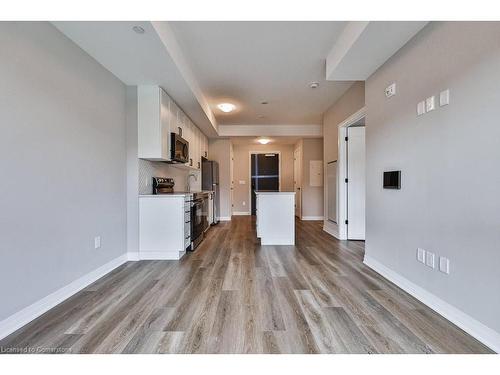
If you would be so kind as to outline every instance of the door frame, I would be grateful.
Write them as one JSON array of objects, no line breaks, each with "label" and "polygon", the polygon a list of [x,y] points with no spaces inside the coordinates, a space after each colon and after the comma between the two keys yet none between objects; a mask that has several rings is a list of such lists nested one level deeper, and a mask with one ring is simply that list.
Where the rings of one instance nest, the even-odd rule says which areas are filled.
[{"label": "door frame", "polygon": [[[367,112],[365,107],[363,107],[338,125],[338,141],[337,190],[337,208],[338,212],[337,223],[332,222],[325,218],[323,229],[328,233],[341,240],[347,240],[347,226],[344,221],[347,219],[347,187],[345,181],[347,174],[347,150],[345,138],[347,134],[347,128],[363,118],[366,118]],[[325,207],[328,207],[328,197],[325,193]],[[328,191],[327,182],[325,180],[325,191]]]},{"label": "door frame", "polygon": [[248,184],[248,194],[249,198],[248,203],[248,215],[252,215],[252,200],[251,202],[252,197],[251,178],[252,178],[251,159],[251,155],[254,154],[278,154],[279,162],[278,168],[279,184],[279,191],[281,191],[282,187],[282,161],[281,152],[279,151],[249,151],[248,158],[249,175]]},{"label": "door frame", "polygon": [[[296,205],[294,212],[296,214],[297,208],[297,203],[299,206],[299,215],[295,215],[297,217],[302,221],[302,202],[303,168],[302,162],[303,154],[303,141],[301,140],[296,144],[294,145],[293,156],[293,164],[294,162],[293,169],[294,191],[296,195],[295,199]],[[295,168],[296,164],[298,167],[298,177],[296,180],[295,172]],[[296,161],[295,154],[297,151],[299,159]],[[296,186],[296,182],[298,182],[299,191],[297,192]]]}]

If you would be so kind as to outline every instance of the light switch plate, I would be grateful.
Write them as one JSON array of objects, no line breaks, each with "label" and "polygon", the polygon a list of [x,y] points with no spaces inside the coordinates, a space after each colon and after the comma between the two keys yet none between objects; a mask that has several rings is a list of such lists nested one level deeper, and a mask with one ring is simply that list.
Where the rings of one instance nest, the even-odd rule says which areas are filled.
[{"label": "light switch plate", "polygon": [[94,239],[94,245],[95,249],[99,249],[101,246],[101,238],[100,236],[96,236]]},{"label": "light switch plate", "polygon": [[246,181],[244,180],[239,180],[239,184],[241,185],[245,185],[246,183]]},{"label": "light switch plate", "polygon": [[449,89],[445,89],[447,90],[441,91],[440,95],[439,104],[441,106],[445,106],[449,104]]},{"label": "light switch plate", "polygon": [[420,115],[418,116],[425,114],[425,101],[422,101],[417,104],[417,115]]},{"label": "light switch plate", "polygon": [[426,265],[432,268],[435,268],[435,254],[430,252],[426,251]]},{"label": "light switch plate", "polygon": [[435,109],[435,96],[430,96],[432,97],[428,97],[425,101],[426,105],[426,112],[429,112]]},{"label": "light switch plate", "polygon": [[440,257],[439,260],[439,270],[444,273],[449,274],[449,259],[444,257]]},{"label": "light switch plate", "polygon": [[385,91],[385,95],[388,99],[396,94],[396,83],[392,83],[392,84],[387,87],[386,87]]},{"label": "light switch plate", "polygon": [[417,251],[417,260],[422,263],[425,263],[425,253],[426,253],[424,249],[418,248]]}]

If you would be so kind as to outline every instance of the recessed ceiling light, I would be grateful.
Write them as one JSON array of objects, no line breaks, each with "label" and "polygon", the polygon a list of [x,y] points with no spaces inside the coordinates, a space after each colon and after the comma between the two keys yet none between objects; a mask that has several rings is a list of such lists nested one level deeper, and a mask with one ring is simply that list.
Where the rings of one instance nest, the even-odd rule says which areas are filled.
[{"label": "recessed ceiling light", "polygon": [[269,143],[270,141],[270,139],[265,138],[262,138],[258,139],[258,141],[259,143],[264,145]]},{"label": "recessed ceiling light", "polygon": [[217,106],[220,110],[226,113],[232,112],[236,107],[234,104],[230,103],[221,103],[217,105]]},{"label": "recessed ceiling light", "polygon": [[319,87],[319,83],[317,82],[311,82],[309,85],[310,88],[314,89]]},{"label": "recessed ceiling light", "polygon": [[132,30],[138,34],[144,34],[145,32],[144,28],[140,26],[136,26],[138,25],[132,27]]}]

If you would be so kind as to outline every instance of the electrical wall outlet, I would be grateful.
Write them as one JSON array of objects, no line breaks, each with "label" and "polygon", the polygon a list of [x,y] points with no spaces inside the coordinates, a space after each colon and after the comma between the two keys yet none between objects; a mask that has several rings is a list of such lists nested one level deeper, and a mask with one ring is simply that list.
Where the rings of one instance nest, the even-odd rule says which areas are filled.
[{"label": "electrical wall outlet", "polygon": [[434,96],[430,96],[432,97],[428,97],[425,101],[426,105],[426,112],[429,112],[435,109],[435,98]]},{"label": "electrical wall outlet", "polygon": [[427,250],[425,254],[426,256],[426,264],[428,267],[435,268],[435,254],[428,251]]},{"label": "electrical wall outlet", "polygon": [[95,249],[99,249],[101,246],[101,238],[100,236],[96,236],[94,239],[94,245]]},{"label": "electrical wall outlet", "polygon": [[440,92],[439,103],[440,106],[444,106],[449,104],[450,96],[449,88]]},{"label": "electrical wall outlet", "polygon": [[386,87],[385,91],[385,95],[388,99],[396,94],[396,83],[392,83],[392,84],[387,87]]},{"label": "electrical wall outlet", "polygon": [[425,114],[425,105],[426,105],[425,101],[422,101],[417,104],[417,115],[419,116]]},{"label": "electrical wall outlet", "polygon": [[444,273],[449,274],[449,259],[445,257],[440,257],[439,260],[439,270]]},{"label": "electrical wall outlet", "polygon": [[426,252],[424,249],[418,248],[417,251],[417,260],[421,263],[425,264]]}]

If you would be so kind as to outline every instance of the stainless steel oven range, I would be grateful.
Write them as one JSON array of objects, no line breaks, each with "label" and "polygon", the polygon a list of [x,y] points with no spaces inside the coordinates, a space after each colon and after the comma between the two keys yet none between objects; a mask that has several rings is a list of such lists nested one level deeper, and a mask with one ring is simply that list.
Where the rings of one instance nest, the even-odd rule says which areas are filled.
[{"label": "stainless steel oven range", "polygon": [[192,238],[191,250],[195,250],[200,243],[203,239],[204,234],[209,227],[208,220],[208,211],[209,193],[203,192],[193,193],[191,204],[191,240]]}]

